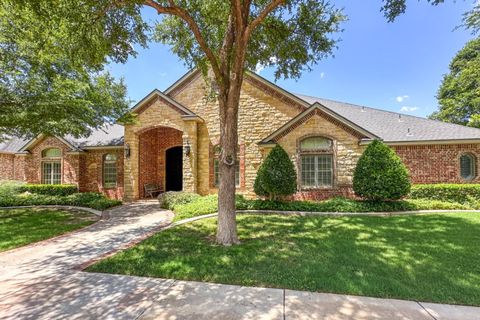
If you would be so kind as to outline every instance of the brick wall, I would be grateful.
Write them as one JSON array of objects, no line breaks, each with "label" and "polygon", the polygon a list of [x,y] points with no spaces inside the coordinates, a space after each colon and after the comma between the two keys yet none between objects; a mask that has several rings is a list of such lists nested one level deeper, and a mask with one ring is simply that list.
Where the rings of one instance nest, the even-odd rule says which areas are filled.
[{"label": "brick wall", "polygon": [[[480,144],[458,144],[454,145],[428,145],[406,146],[393,146],[393,148],[403,161],[409,170],[412,183],[480,183],[479,166],[480,162]],[[467,181],[463,180],[460,176],[459,163],[460,156],[465,153],[470,153],[476,156],[477,162],[477,175],[475,179]]]},{"label": "brick wall", "polygon": [[15,158],[14,154],[0,154],[0,180],[13,180],[14,178],[14,158]]},{"label": "brick wall", "polygon": [[177,146],[182,146],[183,142],[182,137],[182,132],[173,128],[161,127],[148,130],[139,134],[139,175],[138,177],[140,189],[140,197],[145,197],[143,186],[147,183],[158,183],[165,191],[165,153],[167,149]]},{"label": "brick wall", "polygon": [[[101,192],[111,198],[118,199],[122,199],[124,194],[124,156],[123,149],[97,149],[95,150],[88,150],[80,155],[80,171],[79,188],[81,192]],[[116,187],[106,188],[103,185],[103,163],[104,157],[108,154],[115,154],[117,157],[117,183]]]}]

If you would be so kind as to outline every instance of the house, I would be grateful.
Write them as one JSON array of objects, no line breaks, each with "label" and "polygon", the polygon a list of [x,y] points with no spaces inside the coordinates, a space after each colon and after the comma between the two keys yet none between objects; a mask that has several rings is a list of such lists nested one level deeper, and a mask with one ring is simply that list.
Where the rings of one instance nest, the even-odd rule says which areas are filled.
[{"label": "house", "polygon": [[[257,171],[263,159],[277,143],[287,151],[295,165],[298,175],[298,191],[294,197],[298,199],[322,199],[339,195],[352,196],[352,177],[356,162],[370,141],[380,139],[393,148],[408,167],[413,183],[478,183],[480,179],[477,170],[480,153],[480,130],[452,124],[335,101],[290,93],[254,73],[247,73],[242,91],[239,114],[239,139],[238,156],[235,162],[237,193],[253,195],[253,186]],[[193,70],[186,74],[165,91],[154,90],[131,109],[137,116],[137,122],[125,126],[111,125],[95,132],[85,139],[75,139],[71,137],[49,137],[41,135],[29,141],[13,138],[0,145],[0,179],[14,179],[37,183],[76,183],[81,191],[100,191],[112,197],[130,200],[145,197],[144,186],[149,183],[156,183],[164,190],[182,190],[206,194],[217,192],[218,166],[219,121],[217,103],[207,95],[209,89],[199,71]]]}]

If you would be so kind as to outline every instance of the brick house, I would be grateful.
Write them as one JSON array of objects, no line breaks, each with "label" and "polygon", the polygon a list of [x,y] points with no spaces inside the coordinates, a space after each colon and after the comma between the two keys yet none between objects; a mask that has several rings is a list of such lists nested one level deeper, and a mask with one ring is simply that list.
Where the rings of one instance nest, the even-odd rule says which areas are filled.
[{"label": "brick house", "polygon": [[[291,157],[298,172],[298,191],[294,197],[298,199],[322,199],[337,195],[352,196],[352,176],[357,160],[369,142],[375,139],[381,139],[395,150],[410,170],[412,183],[478,183],[480,179],[477,170],[480,153],[480,130],[452,124],[329,100],[290,93],[253,73],[246,73],[239,111],[239,149],[236,165],[236,181],[238,193],[253,196],[253,183],[262,160],[276,144],[281,145]],[[112,197],[130,200],[145,197],[144,184],[156,183],[164,190],[182,190],[206,194],[217,192],[218,179],[218,160],[219,124],[217,103],[207,95],[209,89],[199,71],[193,70],[186,74],[165,91],[154,90],[131,109],[137,116],[136,123],[124,126],[111,125],[92,133],[89,138],[76,140],[70,137],[48,137],[41,135],[29,141],[13,138],[0,144],[0,180],[12,179],[38,183],[75,183],[81,191],[99,191]]]}]

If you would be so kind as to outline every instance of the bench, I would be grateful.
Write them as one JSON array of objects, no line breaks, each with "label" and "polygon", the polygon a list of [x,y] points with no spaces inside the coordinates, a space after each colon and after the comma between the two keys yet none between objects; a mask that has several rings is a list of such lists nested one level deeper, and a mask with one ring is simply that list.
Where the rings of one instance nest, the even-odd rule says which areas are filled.
[{"label": "bench", "polygon": [[144,185],[145,196],[149,196],[152,198],[154,198],[154,196],[159,194],[163,192],[163,190],[159,184],[155,183],[148,183]]}]

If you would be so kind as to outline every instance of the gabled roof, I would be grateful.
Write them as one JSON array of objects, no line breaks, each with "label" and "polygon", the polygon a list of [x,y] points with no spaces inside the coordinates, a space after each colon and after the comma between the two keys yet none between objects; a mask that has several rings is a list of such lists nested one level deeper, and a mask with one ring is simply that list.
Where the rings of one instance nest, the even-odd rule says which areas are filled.
[{"label": "gabled roof", "polygon": [[403,114],[372,108],[320,98],[303,95],[296,95],[300,98],[310,103],[319,103],[343,117],[379,137],[386,142],[391,144],[400,143],[427,143],[434,142],[441,143],[470,142],[480,142],[480,129],[459,125]]},{"label": "gabled roof", "polygon": [[361,127],[321,104],[316,102],[307,109],[299,114],[260,142],[260,144],[265,144],[274,143],[310,118],[311,116],[316,114],[342,126],[348,131],[362,139],[380,139],[378,136]]},{"label": "gabled roof", "polygon": [[132,113],[141,113],[153,103],[158,100],[160,100],[184,116],[196,116],[196,114],[187,108],[159,90],[155,89],[136,104],[131,110]]}]

